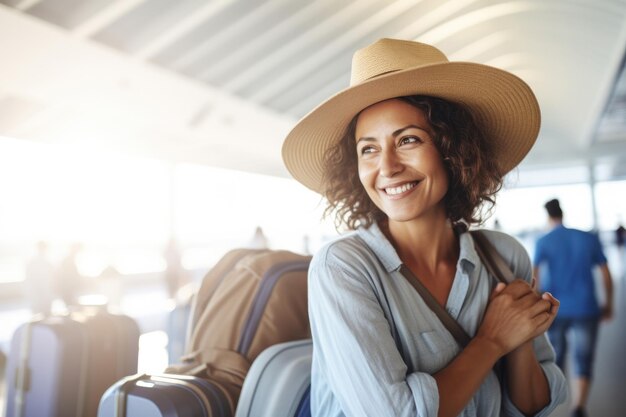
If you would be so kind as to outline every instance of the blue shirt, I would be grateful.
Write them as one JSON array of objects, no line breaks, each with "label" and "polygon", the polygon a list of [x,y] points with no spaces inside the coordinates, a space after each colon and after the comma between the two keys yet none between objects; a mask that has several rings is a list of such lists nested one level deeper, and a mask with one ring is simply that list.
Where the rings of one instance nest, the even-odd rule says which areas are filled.
[{"label": "blue shirt", "polygon": [[[439,404],[439,393],[433,374],[447,365],[461,351],[456,341],[400,272],[401,260],[378,226],[374,225],[368,229],[363,228],[323,247],[313,258],[309,275],[309,310],[314,348],[313,353],[311,399],[312,415],[319,417],[359,416],[394,417],[437,416]],[[446,308],[471,337],[475,334],[481,322],[493,285],[475,250],[471,234],[465,233],[460,236],[460,256]],[[493,370],[488,375],[460,416],[468,417],[522,416],[510,400]],[[554,362],[554,352],[546,337],[542,335],[534,340],[536,355],[549,382],[551,403],[537,415],[546,417],[566,396],[566,383],[563,375]],[[523,247],[510,236],[496,232],[485,232],[486,236],[498,249],[517,276],[530,281],[531,263]]]},{"label": "blue shirt", "polygon": [[547,266],[541,270],[540,283],[542,290],[551,292],[556,298],[560,300],[559,317],[575,318],[598,317],[600,312],[596,295],[593,268],[598,265],[605,265],[607,261],[598,237],[593,234],[559,225],[537,241],[534,258],[535,267],[543,265]]}]

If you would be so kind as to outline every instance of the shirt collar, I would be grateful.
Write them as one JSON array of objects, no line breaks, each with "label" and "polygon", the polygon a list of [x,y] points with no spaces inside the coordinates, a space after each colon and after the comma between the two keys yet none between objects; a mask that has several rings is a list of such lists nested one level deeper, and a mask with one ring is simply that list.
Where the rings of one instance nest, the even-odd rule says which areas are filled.
[{"label": "shirt collar", "polygon": [[472,237],[470,232],[465,232],[460,235],[460,251],[459,260],[456,267],[463,269],[466,273],[470,274],[478,263],[480,263],[480,259],[475,247],[474,241]]},{"label": "shirt collar", "polygon": [[357,234],[375,254],[388,272],[396,271],[401,267],[402,262],[392,244],[388,240],[376,222],[367,228],[361,227],[357,229]]},{"label": "shirt collar", "polygon": [[[380,228],[378,224],[374,223],[369,228],[361,227],[357,229],[357,234],[375,254],[389,273],[400,269],[402,262],[393,246],[389,241]],[[480,261],[474,246],[474,242],[469,232],[460,234],[460,253],[457,267],[469,274]]]}]

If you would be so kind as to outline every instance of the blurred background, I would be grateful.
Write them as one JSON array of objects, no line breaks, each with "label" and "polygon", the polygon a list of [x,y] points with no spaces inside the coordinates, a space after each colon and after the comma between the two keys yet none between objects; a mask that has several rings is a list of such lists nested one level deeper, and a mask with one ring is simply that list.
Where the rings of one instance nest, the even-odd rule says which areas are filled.
[{"label": "blurred background", "polygon": [[[70,296],[106,302],[137,320],[142,331],[139,371],[160,371],[168,361],[167,317],[174,307],[228,249],[266,246],[310,254],[337,234],[331,221],[321,219],[324,206],[319,196],[290,179],[280,159],[280,144],[292,125],[324,99],[348,86],[352,52],[382,37],[414,39],[436,45],[452,60],[480,62],[514,72],[533,87],[542,109],[542,126],[538,142],[521,166],[509,176],[486,226],[516,235],[532,254],[535,240],[548,227],[543,204],[551,198],[561,199],[566,225],[599,233],[616,283],[616,302],[623,301],[624,249],[617,246],[616,229],[626,223],[626,0],[446,0],[177,0],[0,0],[0,350],[6,352],[14,329],[29,318],[43,297],[53,310],[62,311],[64,295],[55,276],[75,277]],[[614,338],[600,346],[609,358],[598,364],[610,370],[614,350],[626,347],[623,321],[615,320],[605,332]],[[626,370],[620,368],[605,380],[623,386]],[[29,282],[29,273],[50,276],[50,285]],[[595,393],[592,402],[598,411],[606,401]]]}]

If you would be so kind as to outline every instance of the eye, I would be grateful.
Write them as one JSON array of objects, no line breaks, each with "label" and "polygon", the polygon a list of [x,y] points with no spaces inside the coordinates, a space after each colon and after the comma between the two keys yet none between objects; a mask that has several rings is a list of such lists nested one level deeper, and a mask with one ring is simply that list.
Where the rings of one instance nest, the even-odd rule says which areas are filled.
[{"label": "eye", "polygon": [[421,143],[423,142],[419,137],[415,136],[405,136],[401,138],[399,142],[399,145],[403,145],[417,143]]},{"label": "eye", "polygon": [[359,152],[362,156],[363,155],[375,152],[375,148],[374,147],[370,145],[366,145],[361,148]]}]

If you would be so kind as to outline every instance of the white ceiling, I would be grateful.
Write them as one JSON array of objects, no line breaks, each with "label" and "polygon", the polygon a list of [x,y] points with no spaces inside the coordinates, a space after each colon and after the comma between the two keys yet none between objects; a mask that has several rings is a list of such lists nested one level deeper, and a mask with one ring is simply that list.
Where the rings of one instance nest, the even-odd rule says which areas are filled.
[{"label": "white ceiling", "polygon": [[508,70],[527,80],[537,95],[542,109],[542,127],[539,141],[521,168],[543,167],[558,164],[602,164],[607,177],[626,177],[626,91],[626,76],[623,72],[626,43],[626,0],[532,0],[510,1],[482,0],[176,0],[0,0],[0,135],[129,152],[177,161],[190,161],[275,175],[287,175],[280,159],[281,141],[292,124],[318,103],[347,86],[352,52],[382,37],[413,39],[436,45],[453,60],[477,61]]}]

